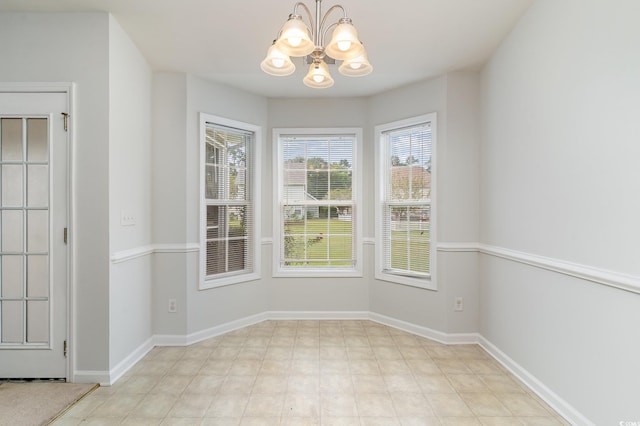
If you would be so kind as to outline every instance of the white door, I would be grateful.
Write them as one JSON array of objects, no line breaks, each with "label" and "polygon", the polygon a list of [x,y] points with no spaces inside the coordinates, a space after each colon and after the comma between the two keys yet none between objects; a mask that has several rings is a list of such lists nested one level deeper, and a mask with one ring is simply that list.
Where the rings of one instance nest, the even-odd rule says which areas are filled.
[{"label": "white door", "polygon": [[66,378],[67,300],[67,250],[66,246],[67,206],[67,135],[65,129],[65,118],[68,102],[67,93],[0,93],[0,378]]}]

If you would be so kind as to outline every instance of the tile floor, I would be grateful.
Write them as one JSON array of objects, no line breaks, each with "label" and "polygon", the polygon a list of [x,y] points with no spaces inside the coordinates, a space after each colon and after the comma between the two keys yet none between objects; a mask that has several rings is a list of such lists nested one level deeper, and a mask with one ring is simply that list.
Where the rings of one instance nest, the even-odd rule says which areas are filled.
[{"label": "tile floor", "polygon": [[267,321],[186,347],[156,347],[113,386],[99,388],[81,401],[55,422],[56,426],[84,424],[101,425],[121,424],[134,425],[488,425],[569,425],[563,419],[477,345],[445,345],[369,321]]}]

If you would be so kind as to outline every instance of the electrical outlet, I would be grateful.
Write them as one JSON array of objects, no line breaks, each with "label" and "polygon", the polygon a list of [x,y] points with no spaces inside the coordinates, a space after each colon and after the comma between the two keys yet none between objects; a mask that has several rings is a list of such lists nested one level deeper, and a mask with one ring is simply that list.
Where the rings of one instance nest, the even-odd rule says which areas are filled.
[{"label": "electrical outlet", "polygon": [[177,311],[177,304],[176,299],[169,299],[168,302],[168,312],[171,313],[176,313]]},{"label": "electrical outlet", "polygon": [[463,298],[461,297],[456,297],[455,300],[454,310],[460,312],[458,311],[463,311]]}]

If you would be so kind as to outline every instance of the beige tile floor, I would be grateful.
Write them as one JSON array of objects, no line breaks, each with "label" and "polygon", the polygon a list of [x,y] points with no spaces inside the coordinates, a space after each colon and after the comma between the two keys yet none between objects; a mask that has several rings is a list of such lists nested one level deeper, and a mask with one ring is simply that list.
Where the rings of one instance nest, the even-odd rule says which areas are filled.
[{"label": "beige tile floor", "polygon": [[133,425],[374,425],[569,425],[563,419],[477,345],[461,345],[449,346],[369,321],[267,321],[186,347],[156,347],[113,386],[99,388],[76,405],[56,422],[56,426],[81,424],[100,425],[122,424]]}]

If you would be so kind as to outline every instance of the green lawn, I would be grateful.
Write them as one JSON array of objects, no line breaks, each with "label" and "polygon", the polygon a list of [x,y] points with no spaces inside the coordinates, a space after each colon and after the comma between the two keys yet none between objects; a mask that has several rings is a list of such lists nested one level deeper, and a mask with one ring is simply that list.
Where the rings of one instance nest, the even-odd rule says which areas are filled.
[{"label": "green lawn", "polygon": [[[291,265],[312,267],[339,266],[351,266],[352,250],[352,223],[348,221],[343,221],[336,219],[310,219],[305,222],[289,222],[285,227],[285,256],[291,260]],[[302,264],[303,259],[307,261]]]},{"label": "green lawn", "polygon": [[[350,266],[352,255],[352,223],[348,221],[341,221],[337,219],[310,219],[305,222],[290,222],[285,225],[285,257],[290,260],[287,264],[306,267]],[[409,254],[395,257],[392,261],[392,269],[409,270],[421,273],[429,273],[429,231],[411,230],[413,231],[392,231],[392,251]]]}]

